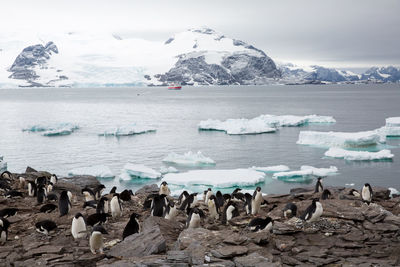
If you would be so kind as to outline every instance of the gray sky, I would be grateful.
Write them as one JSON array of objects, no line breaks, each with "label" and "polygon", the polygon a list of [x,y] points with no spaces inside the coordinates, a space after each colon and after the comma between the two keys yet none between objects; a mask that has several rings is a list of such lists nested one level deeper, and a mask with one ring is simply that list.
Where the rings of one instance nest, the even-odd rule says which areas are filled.
[{"label": "gray sky", "polygon": [[284,61],[302,64],[319,64],[324,66],[360,68],[376,65],[400,65],[400,0],[312,0],[240,1],[230,0],[224,1],[208,0],[194,1],[184,0],[180,1],[168,0],[147,1],[117,0],[0,0],[0,31],[32,31],[41,32],[76,31],[81,30],[114,32],[126,37],[132,36],[155,40],[165,40],[176,32],[199,26],[208,26],[230,37],[243,40],[263,50],[276,61]]}]

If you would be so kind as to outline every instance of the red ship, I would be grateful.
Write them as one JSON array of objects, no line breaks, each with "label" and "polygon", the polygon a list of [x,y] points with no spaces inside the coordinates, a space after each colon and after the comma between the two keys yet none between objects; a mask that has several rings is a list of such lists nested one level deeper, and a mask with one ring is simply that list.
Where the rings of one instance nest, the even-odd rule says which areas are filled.
[{"label": "red ship", "polygon": [[181,90],[182,86],[180,85],[171,84],[168,88],[170,90]]}]

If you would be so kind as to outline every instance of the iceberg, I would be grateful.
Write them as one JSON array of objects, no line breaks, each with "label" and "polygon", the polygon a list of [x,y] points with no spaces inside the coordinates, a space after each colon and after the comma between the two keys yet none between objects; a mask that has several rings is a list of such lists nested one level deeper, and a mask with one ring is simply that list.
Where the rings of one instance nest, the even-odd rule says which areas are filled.
[{"label": "iceberg", "polygon": [[384,142],[381,135],[376,131],[350,132],[331,132],[305,131],[301,131],[298,139],[297,144],[308,145],[317,145],[331,147],[359,147],[376,145],[379,143]]},{"label": "iceberg", "polygon": [[171,173],[175,173],[180,172],[177,169],[171,166],[169,167],[161,167],[160,169],[160,173],[162,174]]},{"label": "iceberg", "polygon": [[288,166],[284,165],[275,165],[277,166],[261,167],[257,167],[253,166],[252,169],[254,169],[254,170],[266,173],[284,172],[289,171],[290,169]]},{"label": "iceberg", "polygon": [[205,185],[213,187],[224,188],[229,188],[235,186],[252,186],[265,180],[265,175],[264,173],[249,169],[233,169],[229,170],[194,170],[183,173],[169,173],[164,176],[162,180],[167,182],[168,184],[185,186],[200,185]]},{"label": "iceberg", "polygon": [[129,125],[106,130],[105,132],[98,135],[103,136],[128,136],[133,135],[142,134],[150,132],[155,132],[156,130],[155,128],[141,125],[137,125],[136,123]]},{"label": "iceberg", "polygon": [[157,179],[162,177],[161,173],[153,169],[141,164],[135,164],[127,163],[123,168],[120,175],[120,179],[123,180],[131,180],[132,178],[153,179]]},{"label": "iceberg", "polygon": [[388,117],[390,118],[386,118],[386,127],[400,127],[400,117]]},{"label": "iceberg", "polygon": [[399,137],[400,135],[400,127],[391,127],[386,126],[379,128],[377,131],[384,137]]},{"label": "iceberg", "polygon": [[98,178],[112,178],[115,176],[112,172],[108,166],[100,165],[95,165],[95,166],[76,168],[69,171],[68,172],[68,176],[85,175],[89,175],[94,176]]},{"label": "iceberg", "polygon": [[296,171],[282,172],[274,173],[272,177],[272,178],[287,181],[295,181],[302,180],[313,179],[314,176],[318,177],[322,177],[334,175],[337,173],[338,169],[334,166],[330,166],[330,168],[318,168],[310,166],[304,165],[305,166],[301,166],[300,170]]},{"label": "iceberg", "polygon": [[33,125],[26,128],[23,128],[22,131],[37,132],[45,132],[54,131],[67,130],[67,129],[72,132],[75,130],[79,129],[79,126],[75,124],[69,123],[55,123],[53,124],[49,124],[47,125],[43,124]]},{"label": "iceberg", "polygon": [[3,159],[3,156],[0,156],[0,173],[5,172],[3,171],[7,171],[7,161],[6,163]]},{"label": "iceberg", "polygon": [[308,115],[306,116],[284,115],[271,115],[267,114],[265,115],[261,115],[255,118],[251,119],[229,119],[225,121],[215,120],[209,119],[205,121],[201,121],[198,126],[200,130],[206,130],[223,131],[230,135],[251,134],[256,134],[276,132],[278,127],[289,127],[302,126],[307,124],[320,123],[335,123],[336,121],[333,117],[329,116]]},{"label": "iceberg", "polygon": [[325,152],[325,156],[329,157],[338,158],[342,158],[346,160],[359,161],[371,161],[392,159],[394,156],[391,152],[391,151],[386,149],[378,151],[379,152],[357,151],[351,151],[340,148],[330,148],[329,150]]},{"label": "iceberg", "polygon": [[210,158],[203,155],[201,151],[199,151],[196,153],[189,151],[189,152],[182,154],[178,154],[173,152],[171,153],[165,158],[161,161],[168,163],[172,163],[178,165],[192,166],[211,165],[216,165],[215,161]]}]

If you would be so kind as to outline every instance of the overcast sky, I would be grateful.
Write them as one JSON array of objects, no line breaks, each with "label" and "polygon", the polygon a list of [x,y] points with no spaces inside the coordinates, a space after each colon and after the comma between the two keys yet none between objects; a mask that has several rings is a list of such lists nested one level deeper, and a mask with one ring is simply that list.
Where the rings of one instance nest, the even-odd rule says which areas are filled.
[{"label": "overcast sky", "polygon": [[284,61],[302,64],[317,64],[336,67],[367,67],[373,65],[400,65],[400,0],[283,0],[269,1],[265,0],[249,1],[222,0],[180,1],[169,0],[145,1],[121,0],[0,0],[0,30],[4,33],[10,31],[62,32],[69,31],[98,31],[114,32],[126,37],[142,37],[147,39],[163,41],[175,33],[194,27],[207,26],[230,37],[243,40],[263,50],[276,61]]}]

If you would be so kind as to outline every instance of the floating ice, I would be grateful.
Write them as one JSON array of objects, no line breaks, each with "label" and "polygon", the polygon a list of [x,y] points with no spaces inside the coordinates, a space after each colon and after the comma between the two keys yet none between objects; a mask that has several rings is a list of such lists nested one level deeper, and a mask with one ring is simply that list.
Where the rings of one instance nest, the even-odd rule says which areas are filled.
[{"label": "floating ice", "polygon": [[161,173],[153,169],[141,164],[135,164],[127,163],[123,168],[120,175],[120,179],[125,180],[130,180],[133,178],[154,179],[156,179],[161,177]]},{"label": "floating ice", "polygon": [[308,116],[280,115],[271,115],[267,114],[265,115],[261,115],[255,118],[251,119],[229,119],[225,121],[215,120],[210,119],[205,121],[201,121],[198,126],[200,130],[207,130],[224,131],[228,134],[232,135],[249,134],[254,134],[269,133],[277,131],[276,127],[295,126],[301,126],[312,123],[332,123],[336,122],[334,118],[329,116],[308,115]]},{"label": "floating ice", "polygon": [[196,166],[207,165],[216,165],[215,161],[210,158],[203,155],[201,151],[199,151],[196,153],[189,151],[189,152],[182,154],[178,154],[173,152],[169,154],[166,158],[165,157],[162,162],[173,163],[177,165]]},{"label": "floating ice", "polygon": [[249,169],[234,169],[230,170],[194,170],[183,173],[175,173],[177,174],[169,173],[164,176],[163,180],[170,184],[177,185],[189,186],[194,185],[205,185],[215,187],[223,188],[227,188],[235,186],[251,186],[264,181],[265,177],[264,173]]},{"label": "floating ice", "polygon": [[400,135],[400,127],[389,127],[385,126],[383,127],[382,127],[377,130],[382,136],[387,137],[399,137]]},{"label": "floating ice", "polygon": [[400,193],[397,189],[393,188],[388,188],[390,191],[390,196],[391,198],[394,194],[399,195]]},{"label": "floating ice", "polygon": [[335,175],[338,171],[337,167],[333,166],[329,168],[316,168],[311,166],[303,165],[305,166],[301,166],[300,170],[296,171],[282,172],[274,173],[272,177],[275,179],[285,180],[290,180],[294,179],[295,180],[298,178],[305,178],[310,177],[308,178],[312,179],[312,176],[324,177],[325,176]]},{"label": "floating ice", "polygon": [[160,168],[160,173],[162,174],[171,173],[175,173],[180,172],[177,169],[171,166],[169,167],[164,167],[164,166]]},{"label": "floating ice", "polygon": [[379,152],[357,151],[351,151],[340,148],[330,148],[329,150],[325,152],[325,156],[330,157],[338,158],[342,158],[346,160],[359,161],[370,161],[377,160],[392,159],[395,155],[391,154],[391,151],[386,149],[378,151]]},{"label": "floating ice", "polygon": [[284,172],[289,171],[290,169],[288,166],[284,165],[275,165],[277,166],[261,167],[257,167],[253,166],[252,169],[254,169],[254,170],[266,173]]},{"label": "floating ice", "polygon": [[386,121],[386,127],[400,127],[400,117],[389,117],[391,118],[387,118]]},{"label": "floating ice", "polygon": [[56,124],[43,125],[39,125],[41,124],[30,126],[28,127],[23,129],[23,131],[36,132],[42,132],[43,137],[44,136],[55,136],[68,135],[75,131],[75,130],[79,129],[79,126],[71,123],[54,123]]},{"label": "floating ice", "polygon": [[347,183],[344,185],[349,186],[354,186],[356,184],[352,183]]},{"label": "floating ice", "polygon": [[6,171],[7,171],[7,161],[6,163],[3,159],[3,156],[0,156],[0,173]]},{"label": "floating ice", "polygon": [[139,134],[142,134],[150,132],[155,132],[156,130],[155,128],[141,125],[138,125],[135,123],[130,125],[115,128],[106,130],[104,133],[98,134],[101,136],[127,136]]},{"label": "floating ice", "polygon": [[94,176],[100,178],[110,178],[114,177],[114,175],[108,166],[100,165],[95,165],[97,166],[84,167],[72,169],[73,170],[68,171],[68,176],[85,175],[89,175]]},{"label": "floating ice", "polygon": [[298,138],[297,144],[308,145],[319,145],[324,146],[353,147],[357,147],[375,145],[383,141],[381,135],[376,131],[352,132],[328,132],[306,131],[301,131]]}]

